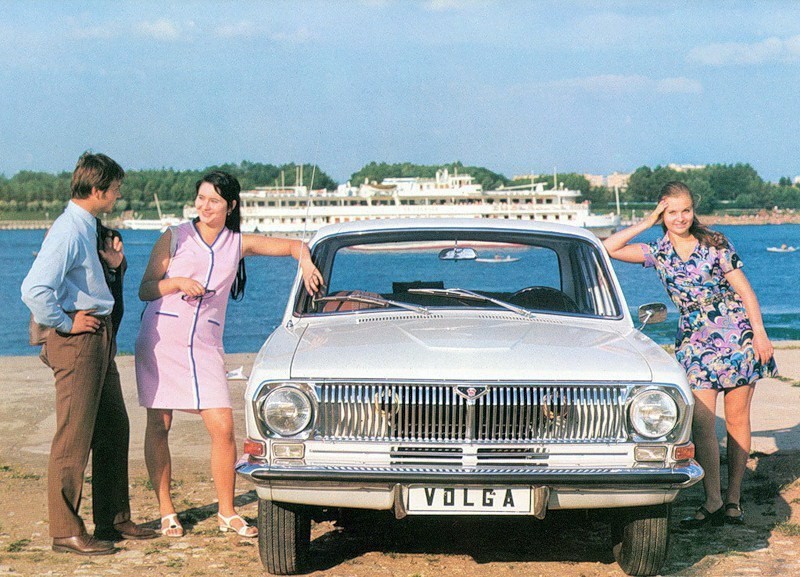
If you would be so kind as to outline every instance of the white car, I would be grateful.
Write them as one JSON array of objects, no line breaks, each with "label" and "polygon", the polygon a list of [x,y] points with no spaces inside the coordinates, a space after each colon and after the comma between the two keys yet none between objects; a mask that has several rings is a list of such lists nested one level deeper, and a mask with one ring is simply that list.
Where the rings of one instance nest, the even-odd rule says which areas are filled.
[{"label": "white car", "polygon": [[[398,519],[408,515],[526,515],[540,519],[554,509],[613,509],[614,556],[630,575],[654,575],[667,554],[670,505],[678,492],[703,478],[689,435],[694,402],[682,369],[668,353],[636,329],[606,253],[596,237],[583,229],[553,224],[493,219],[409,219],[368,221],[331,225],[319,231],[310,244],[313,258],[325,279],[325,295],[308,296],[298,275],[280,326],[270,335],[257,357],[246,389],[246,452],[237,464],[237,472],[255,484],[259,500],[260,554],[268,572],[293,575],[309,567],[310,521],[321,508],[392,510]],[[658,303],[641,307],[639,317],[662,321],[667,307]]]}]

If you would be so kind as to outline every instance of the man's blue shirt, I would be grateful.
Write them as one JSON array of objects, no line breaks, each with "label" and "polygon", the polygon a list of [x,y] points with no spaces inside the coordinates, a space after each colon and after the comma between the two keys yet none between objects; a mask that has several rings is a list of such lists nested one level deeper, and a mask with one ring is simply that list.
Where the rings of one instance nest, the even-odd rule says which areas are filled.
[{"label": "man's blue shirt", "polygon": [[94,215],[70,200],[61,216],[57,218],[48,232],[37,256],[21,287],[22,299],[31,311],[36,322],[67,333],[72,329],[72,320],[67,313],[83,310],[93,310],[97,316],[109,315],[113,309],[114,299],[107,285],[97,249],[97,223]]}]

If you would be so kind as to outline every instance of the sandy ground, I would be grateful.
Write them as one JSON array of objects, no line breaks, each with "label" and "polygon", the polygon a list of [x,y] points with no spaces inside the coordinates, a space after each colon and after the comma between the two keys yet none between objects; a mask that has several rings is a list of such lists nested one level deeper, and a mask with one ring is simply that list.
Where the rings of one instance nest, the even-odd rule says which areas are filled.
[{"label": "sandy ground", "polygon": [[[0,575],[118,575],[127,576],[263,574],[255,541],[217,532],[213,485],[208,469],[209,446],[206,432],[197,416],[177,414],[171,441],[173,449],[176,503],[188,532],[185,538],[121,542],[121,552],[115,556],[88,558],[51,552],[45,499],[47,455],[54,425],[52,374],[36,357],[1,357],[0,368]],[[346,523],[319,522],[312,530],[312,576],[359,577],[493,576],[514,575],[557,577],[623,576],[611,554],[609,529],[603,513],[551,512],[543,522],[525,518],[468,519],[460,518],[408,518],[399,523],[386,514],[368,513],[351,516]],[[703,497],[698,486],[683,492],[673,507],[671,552],[664,568],[664,575],[723,577],[761,575],[800,575],[800,410],[800,342],[778,342],[776,355],[782,377],[763,381],[756,391],[753,414],[754,446],[745,483],[746,527],[727,526],[712,531],[690,532],[680,530],[677,520],[691,513]],[[143,462],[144,411],[136,402],[132,356],[118,358],[131,420],[131,498],[135,521],[155,523],[159,515]],[[258,504],[252,489],[240,481],[236,499],[242,514],[253,519]],[[242,366],[248,374],[255,355],[229,355],[229,370]],[[91,519],[91,488],[87,483],[82,513],[87,522]],[[245,381],[230,381],[233,399],[241,398]],[[236,412],[239,441],[243,436],[242,413]]]}]

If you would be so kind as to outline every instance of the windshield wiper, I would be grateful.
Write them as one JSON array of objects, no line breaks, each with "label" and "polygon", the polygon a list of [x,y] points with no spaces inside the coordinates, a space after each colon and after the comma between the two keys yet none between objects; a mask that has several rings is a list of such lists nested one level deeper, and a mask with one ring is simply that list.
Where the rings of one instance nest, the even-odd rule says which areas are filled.
[{"label": "windshield wiper", "polygon": [[432,288],[409,288],[408,292],[414,294],[425,294],[433,296],[447,297],[451,298],[476,300],[491,303],[527,318],[535,317],[535,314],[527,309],[512,304],[504,301],[465,289],[455,288],[444,289]]},{"label": "windshield wiper", "polygon": [[332,295],[313,299],[313,303],[322,302],[333,302],[348,301],[364,303],[386,308],[392,306],[408,310],[422,314],[430,315],[430,311],[425,307],[413,305],[383,298],[383,297],[371,294],[367,294],[360,291],[353,291],[347,294]]}]

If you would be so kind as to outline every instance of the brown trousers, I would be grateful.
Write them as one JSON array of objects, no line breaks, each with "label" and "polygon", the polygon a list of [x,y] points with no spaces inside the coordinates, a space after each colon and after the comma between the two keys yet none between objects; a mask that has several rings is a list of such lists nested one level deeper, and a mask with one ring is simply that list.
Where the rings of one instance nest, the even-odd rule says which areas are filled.
[{"label": "brown trousers", "polygon": [[96,527],[108,527],[130,519],[128,479],[129,422],[121,389],[119,374],[114,359],[116,348],[110,317],[106,317],[97,333],[67,334],[51,331],[42,350],[41,359],[54,371],[56,394],[56,430],[52,443],[48,469],[48,503],[51,538],[78,536],[86,531],[79,513],[85,472],[90,452],[92,456],[92,488],[93,520]]}]

